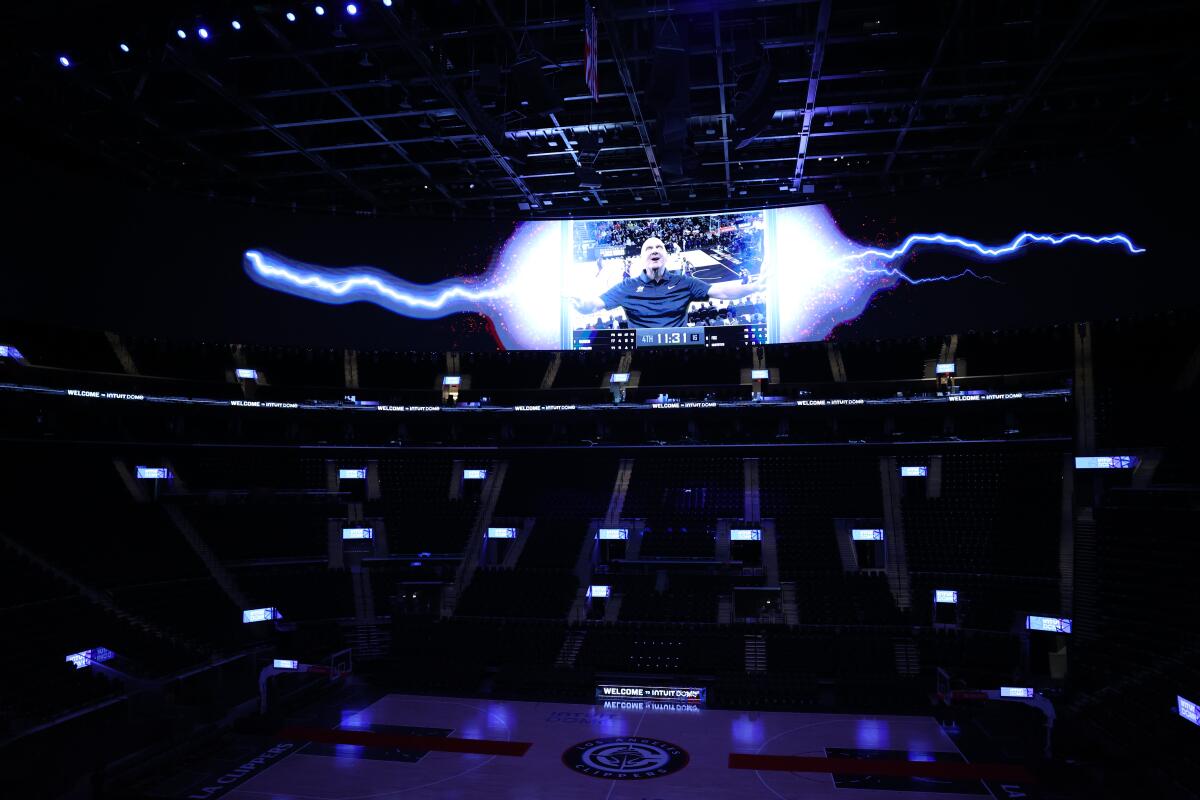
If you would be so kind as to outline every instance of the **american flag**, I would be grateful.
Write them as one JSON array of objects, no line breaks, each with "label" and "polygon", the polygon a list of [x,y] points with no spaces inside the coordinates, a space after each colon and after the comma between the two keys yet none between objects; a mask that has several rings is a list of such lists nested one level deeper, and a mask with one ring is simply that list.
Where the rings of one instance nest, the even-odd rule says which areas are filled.
[{"label": "american flag", "polygon": [[585,49],[584,53],[585,67],[585,80],[594,101],[598,101],[599,97],[598,84],[598,62],[597,58],[598,40],[598,30],[596,17],[591,0],[584,0],[584,7]]}]

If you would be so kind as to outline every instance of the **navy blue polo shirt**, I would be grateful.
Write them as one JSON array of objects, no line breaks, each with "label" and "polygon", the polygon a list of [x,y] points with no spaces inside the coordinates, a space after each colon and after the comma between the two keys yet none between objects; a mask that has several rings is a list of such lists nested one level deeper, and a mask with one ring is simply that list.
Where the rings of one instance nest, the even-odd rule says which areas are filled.
[{"label": "navy blue polo shirt", "polygon": [[615,285],[600,296],[606,310],[621,306],[632,328],[686,327],[688,306],[692,302],[708,301],[710,284],[694,277],[677,273],[665,272],[662,279],[655,281],[644,270],[638,276],[627,278]]}]

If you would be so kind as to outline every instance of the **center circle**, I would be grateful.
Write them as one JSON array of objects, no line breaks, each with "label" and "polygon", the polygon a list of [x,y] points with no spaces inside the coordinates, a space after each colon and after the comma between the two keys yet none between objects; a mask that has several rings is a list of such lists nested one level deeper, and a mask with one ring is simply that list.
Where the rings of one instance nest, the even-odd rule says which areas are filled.
[{"label": "center circle", "polygon": [[602,779],[625,780],[636,780],[661,777],[677,772],[688,764],[689,757],[686,751],[672,743],[645,737],[628,736],[596,738],[574,745],[565,751],[562,758],[564,764],[577,773]]}]

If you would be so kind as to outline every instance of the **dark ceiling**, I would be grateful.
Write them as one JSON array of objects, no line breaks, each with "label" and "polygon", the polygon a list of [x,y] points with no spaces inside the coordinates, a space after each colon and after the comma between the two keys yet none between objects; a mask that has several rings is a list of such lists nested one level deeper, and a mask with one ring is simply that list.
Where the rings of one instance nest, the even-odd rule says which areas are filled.
[{"label": "dark ceiling", "polygon": [[1083,157],[1097,164],[1136,148],[1179,148],[1184,159],[1195,138],[1197,2],[1099,0],[875,3],[822,0],[594,0],[599,34],[599,101],[592,99],[584,77],[584,0],[443,0],[432,2],[361,0],[353,17],[342,2],[292,2],[46,2],[6,13],[4,112],[40,153],[113,169],[151,186],[239,201],[353,212],[545,216],[672,212],[830,201],[1035,171]]}]

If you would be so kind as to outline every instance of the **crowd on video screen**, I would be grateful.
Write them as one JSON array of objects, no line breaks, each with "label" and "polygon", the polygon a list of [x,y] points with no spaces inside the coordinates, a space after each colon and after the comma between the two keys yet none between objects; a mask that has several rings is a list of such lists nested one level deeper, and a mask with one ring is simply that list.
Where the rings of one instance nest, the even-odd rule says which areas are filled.
[{"label": "crowd on video screen", "polygon": [[754,272],[762,260],[763,235],[761,211],[736,214],[709,216],[581,222],[583,236],[577,236],[576,242],[586,246],[589,242],[600,248],[624,247],[624,256],[638,257],[643,241],[652,236],[662,239],[672,253],[715,248],[745,261],[755,263]]}]

